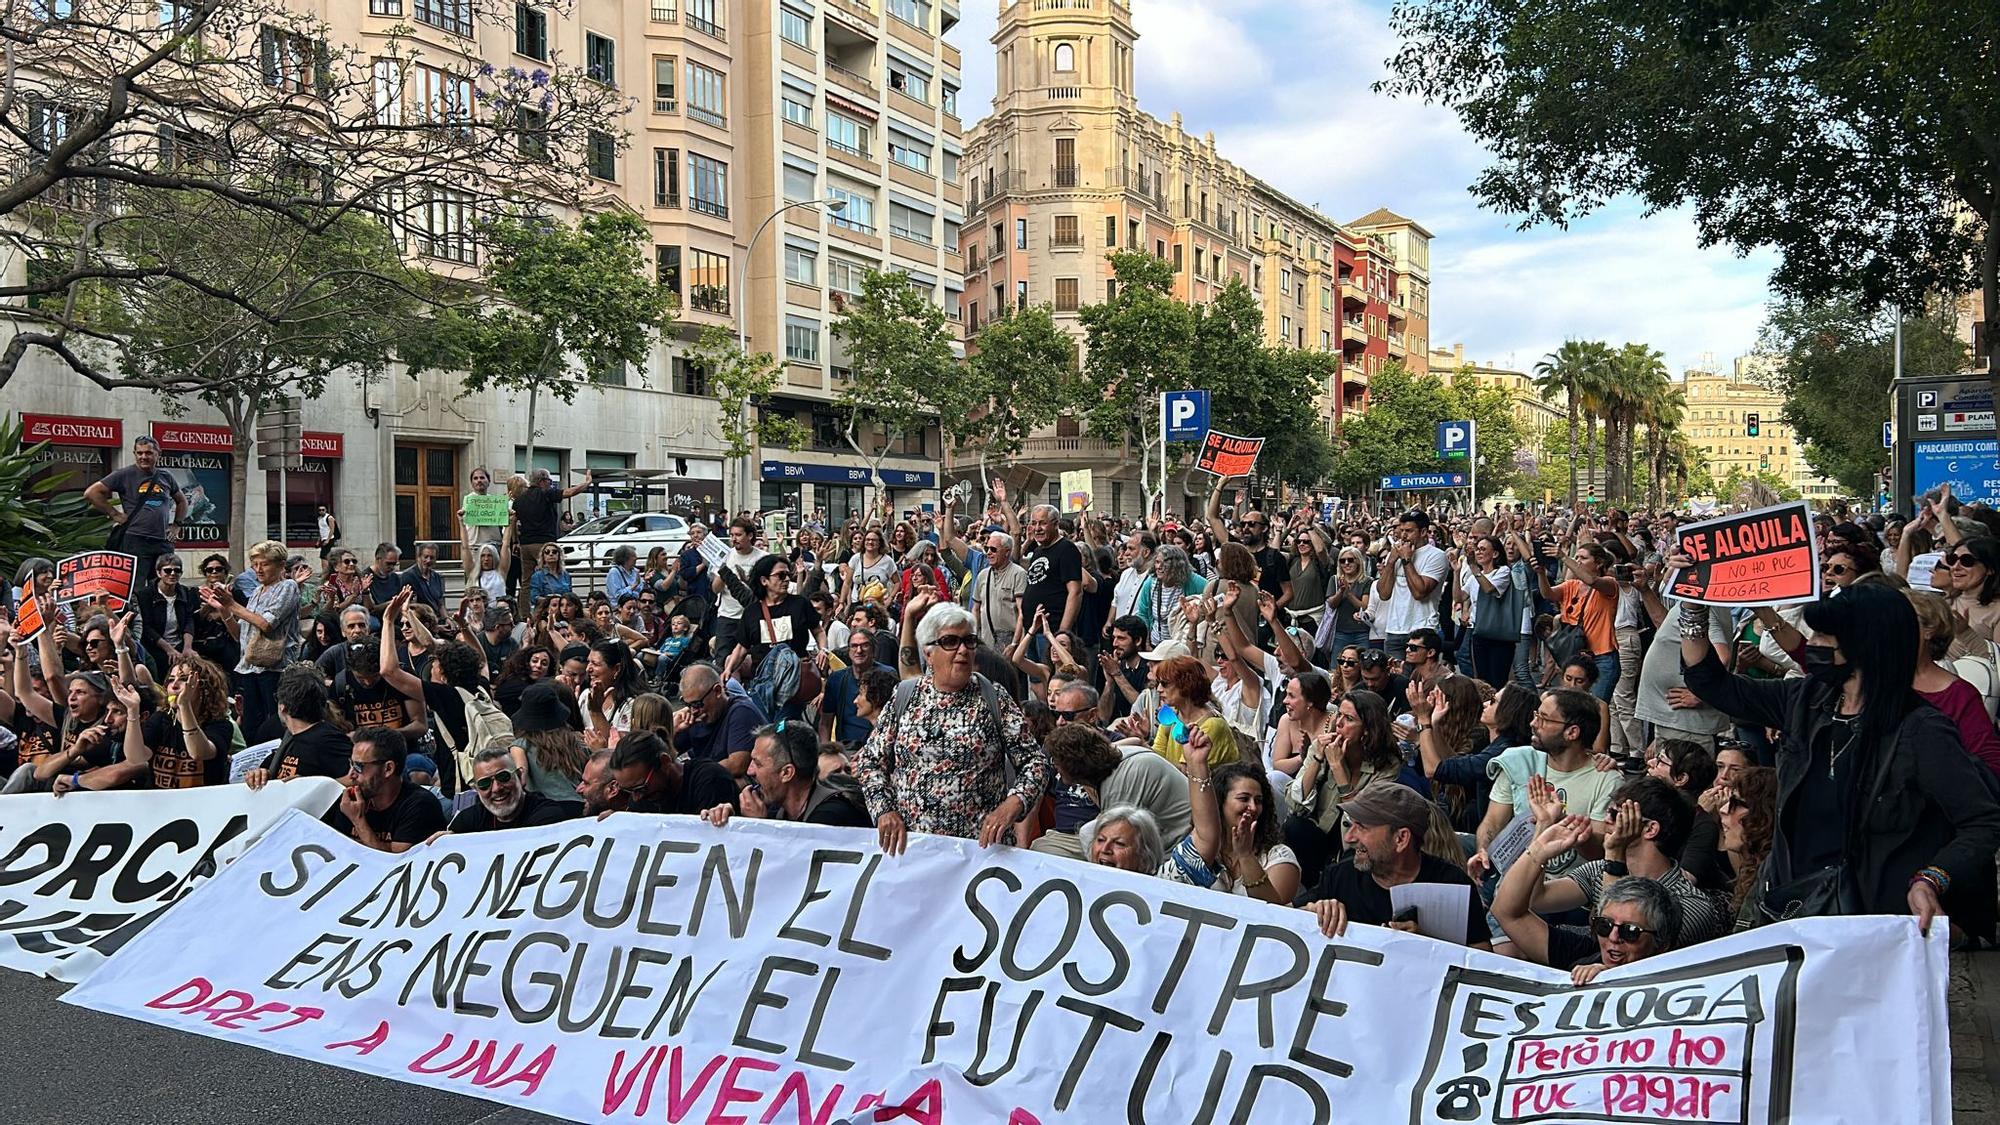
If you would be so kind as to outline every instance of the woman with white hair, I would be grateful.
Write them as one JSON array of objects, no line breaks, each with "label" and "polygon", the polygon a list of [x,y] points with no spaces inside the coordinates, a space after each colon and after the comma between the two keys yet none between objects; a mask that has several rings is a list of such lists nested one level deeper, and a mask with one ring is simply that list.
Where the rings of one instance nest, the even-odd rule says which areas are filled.
[{"label": "woman with white hair", "polygon": [[[982,847],[1005,840],[1013,824],[1037,806],[1051,778],[1049,760],[1028,732],[1023,712],[1012,697],[975,672],[979,645],[971,616],[964,608],[948,603],[928,607],[914,629],[914,642],[926,669],[920,677],[902,682],[879,716],[854,765],[884,850],[900,854],[910,830],[978,840]],[[1010,785],[1007,774],[1010,763],[1016,776]],[[906,649],[906,662],[916,660]]]},{"label": "woman with white hair", "polygon": [[1154,555],[1152,573],[1142,581],[1135,599],[1135,613],[1148,625],[1152,644],[1157,646],[1172,638],[1186,619],[1184,604],[1186,599],[1201,595],[1207,587],[1207,580],[1194,571],[1189,555],[1183,548],[1169,544],[1159,548]]},{"label": "woman with white hair", "polygon": [[505,580],[510,559],[502,548],[491,543],[482,543],[477,546],[478,554],[477,572],[475,580],[478,587],[487,593],[489,605],[500,605],[506,600]]},{"label": "woman with white hair", "polygon": [[1149,812],[1134,805],[1120,805],[1106,810],[1080,829],[1083,850],[1091,863],[1144,874],[1157,874],[1166,856],[1158,823]]}]

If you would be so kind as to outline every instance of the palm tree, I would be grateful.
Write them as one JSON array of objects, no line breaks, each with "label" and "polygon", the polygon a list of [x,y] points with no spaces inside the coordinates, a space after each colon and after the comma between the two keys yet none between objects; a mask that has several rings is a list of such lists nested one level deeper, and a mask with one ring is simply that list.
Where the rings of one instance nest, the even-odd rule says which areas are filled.
[{"label": "palm tree", "polygon": [[1566,402],[1568,414],[1569,468],[1568,501],[1573,507],[1578,497],[1577,466],[1577,427],[1582,401],[1579,393],[1582,386],[1593,382],[1592,370],[1598,363],[1598,351],[1604,345],[1570,340],[1536,364],[1534,384],[1543,401],[1553,401],[1560,395]]},{"label": "palm tree", "polygon": [[1677,449],[1677,441],[1686,441],[1679,428],[1685,413],[1685,391],[1668,383],[1651,401],[1647,418],[1647,460],[1650,476],[1647,497],[1647,507],[1658,508],[1666,498],[1663,494],[1663,485],[1668,474],[1670,455]]},{"label": "palm tree", "polygon": [[[1599,485],[1608,486],[1609,480],[1598,476],[1597,424],[1600,415],[1608,415],[1613,394],[1615,355],[1606,343],[1599,341],[1582,343],[1584,360],[1579,370],[1574,393],[1578,398],[1585,425],[1586,478],[1595,497],[1600,493]],[[1604,452],[1608,471],[1611,451],[1608,446],[1612,428],[1607,419],[1607,447]],[[1598,498],[1608,502],[1610,493],[1607,486]]]},{"label": "palm tree", "polygon": [[1644,344],[1628,343],[1612,356],[1610,385],[1606,410],[1610,432],[1607,442],[1607,460],[1613,468],[1615,481],[1609,495],[1629,505],[1633,499],[1637,425],[1649,423],[1660,401],[1671,388],[1662,353]]}]

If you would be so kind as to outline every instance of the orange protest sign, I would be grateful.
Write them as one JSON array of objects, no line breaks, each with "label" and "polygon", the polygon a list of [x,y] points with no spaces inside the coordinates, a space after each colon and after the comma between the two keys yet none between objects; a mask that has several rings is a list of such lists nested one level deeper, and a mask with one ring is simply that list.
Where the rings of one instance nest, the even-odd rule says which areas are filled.
[{"label": "orange protest sign", "polygon": [[15,624],[16,634],[21,641],[31,642],[37,638],[46,626],[39,598],[30,592],[24,594],[16,613]]},{"label": "orange protest sign", "polygon": [[92,551],[71,556],[58,563],[55,601],[62,602],[95,599],[108,600],[122,606],[131,599],[136,580],[137,560],[134,555],[112,551]]},{"label": "orange protest sign", "polygon": [[1211,430],[1206,435],[1196,468],[1223,478],[1247,476],[1252,472],[1265,439],[1239,437]]}]

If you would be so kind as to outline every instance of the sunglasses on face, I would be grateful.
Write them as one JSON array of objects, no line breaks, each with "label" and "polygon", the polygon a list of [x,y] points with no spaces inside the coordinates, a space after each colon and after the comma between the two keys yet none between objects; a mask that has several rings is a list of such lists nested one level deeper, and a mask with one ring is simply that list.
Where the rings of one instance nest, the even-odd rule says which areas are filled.
[{"label": "sunglasses on face", "polygon": [[503,769],[485,777],[474,778],[471,783],[476,790],[484,792],[496,785],[511,783],[515,778],[515,771],[511,769]]},{"label": "sunglasses on face", "polygon": [[1336,662],[1341,666],[1357,666],[1361,662],[1356,658],[1341,658]]},{"label": "sunglasses on face", "polygon": [[1981,565],[1980,560],[1972,554],[1960,552],[1947,556],[1944,560],[1948,566],[1970,566]]},{"label": "sunglasses on face", "polygon": [[225,568],[212,566],[205,566],[201,569],[203,574],[222,574],[226,573]]},{"label": "sunglasses on face", "polygon": [[1066,722],[1074,721],[1080,716],[1087,713],[1083,710],[1053,709],[1053,713],[1058,720]]},{"label": "sunglasses on face", "polygon": [[792,580],[792,573],[788,571],[773,571],[770,577],[777,580],[788,581]]},{"label": "sunglasses on face", "polygon": [[1838,577],[1852,573],[1852,568],[1844,564],[1830,563],[1822,566],[1822,572]]},{"label": "sunglasses on face", "polygon": [[182,568],[177,566],[158,568],[156,573],[160,575],[179,575],[183,573]]},{"label": "sunglasses on face", "polygon": [[1622,944],[1634,944],[1643,936],[1654,935],[1656,931],[1631,923],[1615,923],[1603,917],[1593,918],[1591,925],[1592,932],[1599,938],[1610,938]]},{"label": "sunglasses on face", "polygon": [[639,796],[644,794],[654,775],[655,770],[649,770],[645,777],[639,783],[631,785],[620,783],[614,783],[614,788],[617,792],[630,796]]},{"label": "sunglasses on face", "polygon": [[352,759],[350,763],[349,775],[359,774],[365,771],[367,767],[383,764],[383,761],[374,761],[368,760]]},{"label": "sunglasses on face", "polygon": [[976,636],[966,635],[945,635],[937,638],[934,642],[935,646],[949,652],[954,652],[963,647],[977,648],[980,643]]}]

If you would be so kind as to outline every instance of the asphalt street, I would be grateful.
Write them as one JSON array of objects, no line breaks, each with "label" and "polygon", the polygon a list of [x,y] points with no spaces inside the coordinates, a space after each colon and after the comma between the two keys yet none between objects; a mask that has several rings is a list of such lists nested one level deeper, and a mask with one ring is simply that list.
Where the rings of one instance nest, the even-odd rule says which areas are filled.
[{"label": "asphalt street", "polygon": [[554,1125],[557,1119],[464,1096],[333,1068],[273,1053],[78,1008],[59,1001],[69,986],[0,968],[0,1041],[14,1045],[0,1054],[0,1123],[7,1125],[270,1125],[274,1123],[376,1121],[407,1125]]}]

